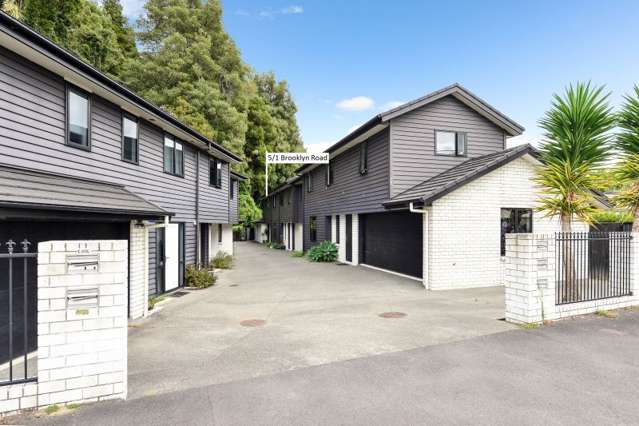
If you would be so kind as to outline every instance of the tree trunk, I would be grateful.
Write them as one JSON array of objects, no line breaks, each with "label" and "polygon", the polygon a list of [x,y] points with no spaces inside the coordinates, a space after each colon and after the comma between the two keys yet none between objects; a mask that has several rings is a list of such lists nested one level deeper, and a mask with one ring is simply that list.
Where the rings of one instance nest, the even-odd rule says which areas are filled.
[{"label": "tree trunk", "polygon": [[575,261],[572,246],[571,236],[572,228],[571,217],[570,215],[562,214],[560,218],[561,222],[561,229],[563,233],[568,233],[569,235],[564,236],[563,247],[563,265],[564,271],[563,275],[565,279],[566,296],[570,300],[576,300],[577,296],[576,292],[577,284],[576,286],[575,265]]}]

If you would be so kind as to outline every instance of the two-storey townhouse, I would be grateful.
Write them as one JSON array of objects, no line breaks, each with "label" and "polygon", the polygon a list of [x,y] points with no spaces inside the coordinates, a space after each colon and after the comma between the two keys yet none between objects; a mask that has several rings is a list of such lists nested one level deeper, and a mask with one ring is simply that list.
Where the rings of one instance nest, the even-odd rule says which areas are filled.
[{"label": "two-storey townhouse", "polygon": [[0,12],[0,195],[0,242],[29,240],[34,248],[39,241],[81,239],[129,239],[129,315],[137,318],[145,313],[148,296],[169,291],[184,285],[186,265],[208,261],[219,249],[232,253],[232,225],[238,222],[238,183],[244,177],[230,171],[230,166],[241,161],[240,157],[208,139],[161,109],[6,14]]},{"label": "two-storey townhouse", "polygon": [[[303,185],[300,178],[295,177],[290,179],[284,184],[280,186],[262,201],[264,230],[259,224],[256,233],[256,240],[261,241],[266,240],[279,243],[283,245],[285,249],[290,251],[303,250],[303,240],[304,236],[303,229]],[[264,239],[262,233],[267,233]]]},{"label": "two-storey townhouse", "polygon": [[323,240],[331,240],[339,245],[339,261],[354,265],[360,264],[419,280],[429,289],[457,288],[500,285],[502,276],[505,234],[513,232],[551,232],[559,230],[557,221],[546,219],[536,210],[539,190],[533,180],[538,160],[534,149],[528,145],[506,149],[506,139],[524,132],[521,126],[460,85],[454,84],[375,116],[329,148],[330,161],[328,165],[305,165],[298,170],[304,188],[303,217],[305,250]]}]

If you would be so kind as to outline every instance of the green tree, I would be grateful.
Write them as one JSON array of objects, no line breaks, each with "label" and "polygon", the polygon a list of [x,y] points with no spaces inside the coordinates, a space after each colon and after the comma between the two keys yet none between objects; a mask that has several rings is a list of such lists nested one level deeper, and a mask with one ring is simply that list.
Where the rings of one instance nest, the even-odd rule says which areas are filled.
[{"label": "green tree", "polygon": [[262,217],[262,210],[258,207],[253,198],[247,191],[240,191],[239,198],[239,212],[240,222],[243,226],[248,227],[252,226],[254,223]]},{"label": "green tree", "polygon": [[123,55],[129,58],[133,58],[138,54],[135,42],[135,34],[132,28],[123,14],[123,9],[119,0],[103,0],[103,11],[111,18],[112,28],[116,35],[118,46]]},{"label": "green tree", "polygon": [[626,210],[632,215],[633,221],[632,232],[639,232],[639,86],[634,86],[634,95],[626,95],[624,98],[624,103],[618,117],[618,126],[621,131],[617,134],[615,146],[620,153],[620,160],[615,170],[615,176],[621,187],[620,191],[613,197],[613,202],[618,206]]},{"label": "green tree", "polygon": [[23,1],[21,0],[0,0],[0,10],[4,12],[17,19],[22,19],[22,15]]},{"label": "green tree", "polygon": [[23,11],[23,18],[26,23],[38,32],[64,47],[68,47],[68,41],[69,33],[73,31],[75,17],[79,12],[83,2],[88,0],[25,0]]},{"label": "green tree", "polygon": [[595,187],[595,173],[609,156],[610,130],[615,126],[615,119],[607,100],[610,94],[603,94],[603,87],[591,87],[590,83],[579,83],[568,87],[564,96],[554,95],[551,108],[539,122],[540,126],[545,132],[545,141],[540,149],[543,164],[539,169],[536,180],[544,189],[544,193],[540,199],[539,211],[543,212],[548,216],[559,217],[562,231],[571,232],[573,217],[587,223],[592,223],[591,216],[594,210],[594,199],[591,189]]}]

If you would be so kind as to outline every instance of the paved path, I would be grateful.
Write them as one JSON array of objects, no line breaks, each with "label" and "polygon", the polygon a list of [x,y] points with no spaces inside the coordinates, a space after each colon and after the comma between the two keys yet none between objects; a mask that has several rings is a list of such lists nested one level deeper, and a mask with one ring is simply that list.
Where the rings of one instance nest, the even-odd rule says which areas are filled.
[{"label": "paved path", "polygon": [[38,419],[36,423],[59,425],[152,425],[325,425],[344,424],[381,425],[438,424],[533,425],[638,424],[639,413],[639,312],[623,312],[621,317],[615,320],[592,316],[558,323],[534,330],[514,330],[446,344],[328,364],[252,379],[191,389],[123,402],[111,402],[82,407],[70,415]]}]

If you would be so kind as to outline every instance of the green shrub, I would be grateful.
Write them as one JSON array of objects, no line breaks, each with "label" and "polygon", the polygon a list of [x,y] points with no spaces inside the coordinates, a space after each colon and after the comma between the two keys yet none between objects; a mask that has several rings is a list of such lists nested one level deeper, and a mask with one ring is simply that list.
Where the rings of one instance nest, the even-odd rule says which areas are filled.
[{"label": "green shrub", "polygon": [[220,250],[213,259],[212,264],[213,267],[219,269],[231,269],[233,265],[233,256],[230,255]]},{"label": "green shrub", "polygon": [[155,296],[150,298],[148,302],[148,309],[149,311],[153,309],[157,303],[158,303],[164,300],[166,296],[165,295],[161,295],[159,296]]},{"label": "green shrub", "polygon": [[629,213],[624,211],[606,210],[599,210],[592,214],[592,217],[595,223],[633,223],[633,216]]},{"label": "green shrub", "polygon": [[300,258],[305,256],[305,253],[302,251],[294,251],[291,253],[291,257]]},{"label": "green shrub", "polygon": [[285,245],[281,243],[273,241],[272,242],[268,242],[267,245],[269,248],[276,249],[284,249],[285,247]]},{"label": "green shrub", "polygon": [[311,261],[318,262],[332,262],[336,261],[337,257],[338,250],[336,245],[329,241],[324,241],[319,244],[310,248],[308,252],[308,256]]},{"label": "green shrub", "polygon": [[215,284],[216,278],[212,272],[205,268],[198,268],[193,265],[188,265],[186,269],[186,282],[187,286],[191,287],[200,288],[206,288]]}]

